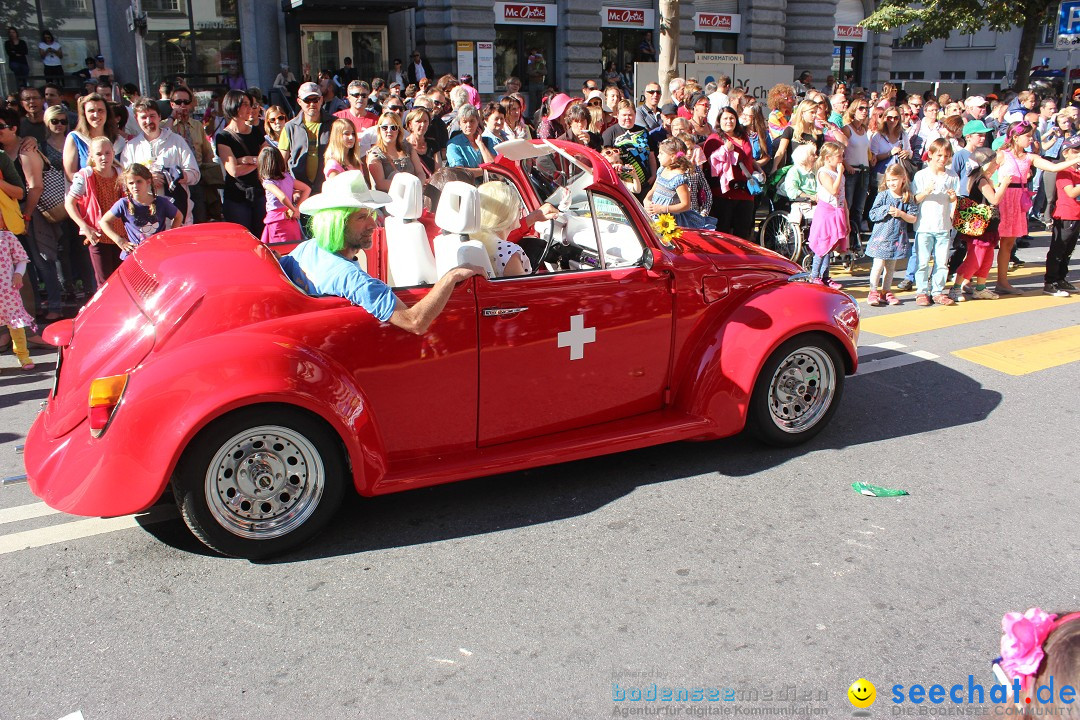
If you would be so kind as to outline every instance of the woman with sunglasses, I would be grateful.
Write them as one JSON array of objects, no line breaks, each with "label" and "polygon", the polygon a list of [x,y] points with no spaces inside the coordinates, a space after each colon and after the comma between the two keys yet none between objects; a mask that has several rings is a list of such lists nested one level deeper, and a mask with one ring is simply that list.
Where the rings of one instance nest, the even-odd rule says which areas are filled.
[{"label": "woman with sunglasses", "polygon": [[257,238],[262,236],[265,216],[265,194],[258,177],[258,155],[264,143],[262,135],[253,132],[248,120],[253,111],[254,104],[250,94],[241,90],[231,90],[226,93],[222,103],[222,111],[227,122],[223,130],[216,136],[216,149],[225,171],[224,199],[222,208],[224,221],[242,224]]},{"label": "woman with sunglasses", "polygon": [[117,157],[127,143],[119,133],[116,116],[104,97],[97,93],[92,93],[79,99],[77,106],[78,112],[78,121],[75,129],[67,136],[63,152],[63,167],[69,181],[88,164],[90,142],[97,137],[106,137],[112,142],[114,153]]},{"label": "woman with sunglasses", "polygon": [[845,170],[845,189],[849,218],[849,227],[857,228],[862,232],[869,232],[870,228],[864,216],[870,187],[869,178],[871,161],[870,146],[870,134],[868,125],[869,105],[865,98],[857,96],[850,104],[844,116],[844,124],[842,131],[847,139],[843,162]]},{"label": "woman with sunglasses", "polygon": [[[375,145],[367,154],[367,165],[373,188],[386,193],[390,188],[393,176],[399,172],[405,172],[415,175],[423,182],[427,181],[428,175],[415,149],[406,145],[399,117],[396,113],[387,111],[380,116],[376,125],[377,139]],[[475,112],[470,104],[465,107]]]},{"label": "woman with sunglasses", "polygon": [[283,128],[288,119],[286,112],[281,106],[273,105],[266,111],[264,127],[264,138],[266,143],[276,148]]},{"label": "woman with sunglasses", "polygon": [[479,113],[471,106],[466,105],[459,110],[458,121],[461,133],[450,139],[447,148],[447,167],[464,167],[475,177],[481,177],[483,173],[481,164],[494,161],[494,155],[480,137],[481,133],[481,126]]},{"label": "woman with sunglasses", "polygon": [[[870,150],[874,157],[873,171],[870,180],[870,187],[879,187],[878,179],[885,171],[886,167],[892,164],[905,164],[910,165],[912,155],[909,140],[901,125],[899,110],[891,106],[884,111],[882,127],[879,132],[873,134],[870,143]],[[913,173],[909,173],[909,179]]]}]

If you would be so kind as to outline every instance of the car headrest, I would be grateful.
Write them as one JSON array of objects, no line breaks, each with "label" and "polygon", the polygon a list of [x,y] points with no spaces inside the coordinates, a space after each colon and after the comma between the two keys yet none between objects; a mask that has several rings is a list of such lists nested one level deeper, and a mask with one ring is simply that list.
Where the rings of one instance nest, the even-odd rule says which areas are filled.
[{"label": "car headrest", "polygon": [[435,216],[436,225],[446,232],[453,234],[469,234],[478,232],[481,228],[481,216],[479,196],[476,187],[468,183],[457,181],[451,181],[444,186]]},{"label": "car headrest", "polygon": [[389,215],[405,220],[416,220],[423,214],[423,187],[419,177],[410,173],[398,172],[393,177],[389,192],[392,201],[386,208]]}]

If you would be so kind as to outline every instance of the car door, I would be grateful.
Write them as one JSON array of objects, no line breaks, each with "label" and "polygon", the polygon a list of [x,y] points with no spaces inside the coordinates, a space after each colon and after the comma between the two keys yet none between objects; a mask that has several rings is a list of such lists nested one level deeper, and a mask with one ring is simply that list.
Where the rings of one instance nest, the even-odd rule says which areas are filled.
[{"label": "car door", "polygon": [[[350,358],[356,382],[366,393],[386,449],[391,471],[396,463],[428,455],[439,455],[475,449],[477,416],[477,344],[475,280],[460,283],[453,291],[445,307],[424,335],[414,335],[388,323],[379,324],[376,331],[353,339]],[[409,306],[414,305],[430,291],[429,287],[394,288],[396,296]],[[351,312],[366,313],[362,308],[349,308]]]},{"label": "car door", "polygon": [[[598,193],[589,193],[592,210],[575,219],[579,228],[573,243],[587,251],[590,238],[596,252],[593,269],[587,261],[576,271],[477,281],[479,348],[479,445],[485,446],[597,424],[660,409],[669,375],[672,322],[672,294],[669,277],[647,270],[639,261],[646,248],[629,217],[614,199]],[[604,237],[614,240],[611,253],[603,248]],[[598,221],[597,207],[605,213]],[[597,224],[607,222],[603,233]]]}]

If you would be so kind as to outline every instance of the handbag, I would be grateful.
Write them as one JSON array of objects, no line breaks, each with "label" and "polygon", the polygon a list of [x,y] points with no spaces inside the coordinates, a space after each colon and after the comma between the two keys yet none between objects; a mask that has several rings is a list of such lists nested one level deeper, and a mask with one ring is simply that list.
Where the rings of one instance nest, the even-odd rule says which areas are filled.
[{"label": "handbag", "polygon": [[968,197],[958,197],[953,218],[954,227],[957,232],[972,237],[981,237],[990,225],[992,214],[992,208],[988,205],[975,201]]},{"label": "handbag", "polygon": [[25,220],[17,202],[0,190],[0,215],[2,217],[4,228],[3,228],[16,235],[24,234],[26,230]]},{"label": "handbag", "polygon": [[199,163],[201,179],[204,184],[209,187],[223,187],[225,183],[224,176],[224,172],[220,164],[216,162]]},{"label": "handbag", "polygon": [[48,222],[55,224],[67,219],[68,215],[65,205],[66,183],[63,171],[51,164],[46,157],[42,155],[44,166],[42,175],[43,181],[43,191],[35,207]]}]

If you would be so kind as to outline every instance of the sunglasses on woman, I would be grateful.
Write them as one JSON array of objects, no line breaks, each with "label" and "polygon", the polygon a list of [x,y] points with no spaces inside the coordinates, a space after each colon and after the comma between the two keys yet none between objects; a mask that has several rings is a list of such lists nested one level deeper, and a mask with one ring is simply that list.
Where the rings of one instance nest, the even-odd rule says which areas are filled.
[{"label": "sunglasses on woman", "polygon": [[54,119],[49,121],[49,124],[52,125],[66,126],[69,122],[65,119]]},{"label": "sunglasses on woman", "polygon": [[380,125],[379,128],[384,131],[395,131],[398,129],[397,126],[393,125]]}]

